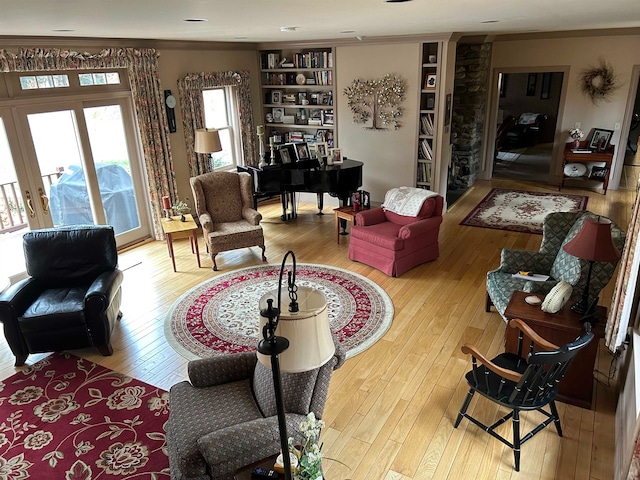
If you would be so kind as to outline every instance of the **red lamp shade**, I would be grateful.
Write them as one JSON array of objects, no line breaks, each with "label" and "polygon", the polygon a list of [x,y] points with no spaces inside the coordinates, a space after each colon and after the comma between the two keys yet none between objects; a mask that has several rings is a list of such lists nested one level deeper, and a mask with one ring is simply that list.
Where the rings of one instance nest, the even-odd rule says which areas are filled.
[{"label": "red lamp shade", "polygon": [[620,253],[613,242],[611,234],[611,221],[600,217],[596,220],[591,218],[586,219],[581,229],[576,236],[563,247],[566,252],[578,258],[589,261],[602,262],[616,262],[620,257]]},{"label": "red lamp shade", "polygon": [[171,208],[169,196],[163,196],[162,199],[163,204],[163,208],[168,210],[169,209]]}]

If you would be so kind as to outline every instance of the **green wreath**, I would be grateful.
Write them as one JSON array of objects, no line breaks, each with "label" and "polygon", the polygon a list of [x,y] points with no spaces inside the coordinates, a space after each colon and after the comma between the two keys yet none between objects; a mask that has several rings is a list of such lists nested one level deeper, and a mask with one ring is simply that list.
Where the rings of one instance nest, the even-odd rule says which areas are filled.
[{"label": "green wreath", "polygon": [[601,100],[607,100],[618,87],[617,82],[617,78],[610,64],[607,64],[604,60],[600,60],[600,65],[597,67],[591,67],[583,71],[581,77],[581,91],[590,98],[595,105]]}]

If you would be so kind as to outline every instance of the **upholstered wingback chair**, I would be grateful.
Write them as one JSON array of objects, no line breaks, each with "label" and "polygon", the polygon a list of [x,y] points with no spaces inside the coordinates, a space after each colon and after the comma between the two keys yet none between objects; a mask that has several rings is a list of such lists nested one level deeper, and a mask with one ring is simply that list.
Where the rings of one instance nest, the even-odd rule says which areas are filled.
[{"label": "upholstered wingback chair", "polygon": [[104,355],[112,355],[111,333],[115,323],[120,314],[122,273],[117,267],[118,258],[113,228],[109,226],[69,226],[26,232],[23,237],[23,242],[28,278],[8,287],[0,293],[0,320],[3,324],[5,337],[16,359],[16,366],[23,365],[29,354],[91,347],[95,347]]},{"label": "upholstered wingback chair", "polygon": [[[506,321],[504,313],[513,292],[517,290],[527,292],[547,294],[558,281],[563,280],[573,286],[571,300],[579,301],[585,288],[588,270],[588,262],[568,254],[562,247],[578,234],[586,218],[598,218],[594,213],[587,211],[578,211],[574,212],[558,212],[547,215],[543,223],[543,238],[538,252],[504,248],[501,253],[501,262],[498,268],[487,273],[486,288],[487,288],[486,311],[493,305]],[[589,289],[590,302],[595,299],[612,278],[617,263],[606,263],[594,262]],[[550,276],[546,282],[536,282],[512,277],[519,271],[529,271]],[[621,253],[624,246],[625,234],[613,221],[611,228],[613,242]]]},{"label": "upholstered wingback chair", "polygon": [[376,268],[390,276],[399,276],[415,266],[438,258],[439,254],[438,236],[442,219],[443,197],[438,195],[425,200],[419,212],[415,217],[400,215],[381,208],[374,208],[360,212],[356,216],[356,225],[352,226],[349,250],[349,258]]},{"label": "upholstered wingback chair", "polygon": [[[175,385],[170,390],[170,416],[166,427],[171,476],[173,480],[199,479],[228,480],[241,467],[278,453],[280,449],[280,440],[273,385],[272,372],[258,361],[255,351],[214,357],[189,362],[188,367],[189,380]],[[295,438],[298,445],[303,441],[298,427],[308,413],[313,412],[318,419],[322,417],[332,371],[344,364],[345,356],[343,348],[337,343],[335,355],[322,367],[304,373],[282,373],[282,383],[288,436]]]},{"label": "upholstered wingback chair", "polygon": [[262,250],[262,260],[266,262],[263,230],[260,224],[262,217],[253,207],[253,193],[252,178],[248,173],[226,172],[214,172],[192,177],[190,181],[194,197],[196,213],[203,228],[204,238],[213,263],[213,270],[218,271],[216,257],[218,253],[236,249],[254,246],[259,246]]}]

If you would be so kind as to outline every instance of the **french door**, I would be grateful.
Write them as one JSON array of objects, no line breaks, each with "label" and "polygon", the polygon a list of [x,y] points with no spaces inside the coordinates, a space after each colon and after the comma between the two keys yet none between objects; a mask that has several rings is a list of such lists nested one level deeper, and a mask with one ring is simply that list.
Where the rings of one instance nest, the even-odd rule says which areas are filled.
[{"label": "french door", "polygon": [[[66,225],[93,224],[108,224],[114,227],[117,245],[122,245],[150,235],[149,218],[142,169],[135,134],[136,130],[130,99],[124,97],[105,100],[68,100],[41,104],[35,103],[0,109],[0,187],[0,223],[4,215],[3,231],[16,230],[20,226],[32,229]],[[14,254],[22,258],[21,251]]]}]

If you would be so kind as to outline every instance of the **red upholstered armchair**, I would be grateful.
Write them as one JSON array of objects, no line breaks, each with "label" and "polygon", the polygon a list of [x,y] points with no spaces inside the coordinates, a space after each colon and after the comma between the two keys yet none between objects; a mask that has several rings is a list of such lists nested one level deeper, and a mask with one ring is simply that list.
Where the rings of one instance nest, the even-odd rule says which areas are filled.
[{"label": "red upholstered armchair", "polygon": [[349,249],[349,259],[364,263],[380,270],[390,276],[398,276],[417,265],[436,259],[439,255],[438,237],[439,229],[442,219],[443,197],[438,195],[425,200],[417,216],[405,216],[394,213],[381,208],[375,208],[359,212],[356,217],[356,225],[352,227]]}]

